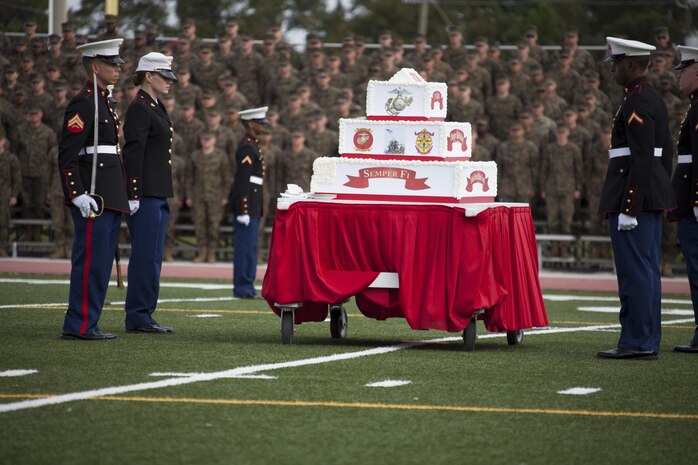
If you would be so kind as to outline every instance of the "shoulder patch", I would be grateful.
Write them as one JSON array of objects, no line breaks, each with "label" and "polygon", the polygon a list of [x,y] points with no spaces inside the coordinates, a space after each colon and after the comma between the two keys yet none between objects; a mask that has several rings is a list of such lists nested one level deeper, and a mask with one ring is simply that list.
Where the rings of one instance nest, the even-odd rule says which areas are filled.
[{"label": "shoulder patch", "polygon": [[81,117],[79,113],[75,113],[66,123],[66,128],[72,133],[81,133],[84,129],[84,122]]},{"label": "shoulder patch", "polygon": [[245,164],[246,163],[252,164],[252,161],[249,155],[246,156],[246,157],[242,159],[241,164]]},{"label": "shoulder patch", "polygon": [[634,122],[636,122],[641,125],[644,125],[644,120],[634,111],[633,111],[627,121],[628,126]]}]

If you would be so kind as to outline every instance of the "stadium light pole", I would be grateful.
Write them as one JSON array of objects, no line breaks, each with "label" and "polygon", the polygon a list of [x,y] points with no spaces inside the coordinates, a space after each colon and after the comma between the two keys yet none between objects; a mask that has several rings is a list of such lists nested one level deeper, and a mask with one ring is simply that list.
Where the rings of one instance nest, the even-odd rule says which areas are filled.
[{"label": "stadium light pole", "polygon": [[418,18],[418,33],[425,35],[427,31],[428,15],[428,10],[431,0],[402,0],[402,4],[416,5],[418,4],[420,6]]},{"label": "stadium light pole", "polygon": [[111,15],[118,16],[119,12],[119,1],[117,0],[106,0],[105,3],[105,14],[107,15]]},{"label": "stadium light pole", "polygon": [[67,0],[49,0],[49,24],[48,33],[51,34],[56,33],[56,31],[60,31],[61,24],[67,21]]},{"label": "stadium light pole", "polygon": [[421,35],[426,36],[427,32],[428,14],[428,9],[430,0],[421,0],[419,15],[418,29],[418,33],[423,34]]}]

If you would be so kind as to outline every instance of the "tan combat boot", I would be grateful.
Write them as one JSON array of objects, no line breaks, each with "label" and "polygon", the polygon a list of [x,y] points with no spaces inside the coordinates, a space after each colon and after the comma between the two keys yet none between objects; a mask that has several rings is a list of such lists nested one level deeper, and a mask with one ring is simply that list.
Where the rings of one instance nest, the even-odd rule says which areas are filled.
[{"label": "tan combat boot", "polygon": [[673,277],[673,268],[672,263],[668,261],[664,261],[661,268],[661,276],[664,277]]},{"label": "tan combat boot", "polygon": [[196,258],[194,258],[193,262],[198,263],[202,263],[206,261],[208,253],[207,248],[203,247],[202,246],[199,253]]},{"label": "tan combat boot", "polygon": [[163,257],[164,261],[169,262],[170,262],[174,261],[173,254],[172,256],[171,248],[168,246],[166,246],[164,250]]},{"label": "tan combat boot", "polygon": [[208,251],[207,258],[207,262],[210,263],[215,263],[216,261],[216,252],[215,248],[209,248]]}]

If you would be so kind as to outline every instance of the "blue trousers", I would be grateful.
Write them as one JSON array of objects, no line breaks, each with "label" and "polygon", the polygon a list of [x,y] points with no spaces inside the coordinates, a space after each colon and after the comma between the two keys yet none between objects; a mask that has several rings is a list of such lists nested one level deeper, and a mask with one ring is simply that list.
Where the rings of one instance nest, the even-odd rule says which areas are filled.
[{"label": "blue trousers", "polygon": [[618,214],[609,214],[608,223],[617,274],[621,307],[620,314],[621,334],[617,348],[645,351],[659,351],[661,336],[661,294],[660,255],[662,220],[662,212],[646,212],[637,217],[638,226],[628,231],[618,231]]},{"label": "blue trousers", "polygon": [[[698,326],[698,222],[694,219],[679,220],[678,227],[678,235],[682,252],[686,260],[687,270],[696,325]],[[698,341],[698,327],[694,339]]]},{"label": "blue trousers", "polygon": [[70,210],[74,226],[74,232],[72,248],[70,285],[68,309],[64,319],[63,332],[86,334],[98,330],[98,323],[105,300],[118,242],[121,213],[113,210],[104,210],[102,214],[94,219],[87,219],[82,217],[77,207],[71,205]]},{"label": "blue trousers", "polygon": [[148,324],[156,323],[152,316],[156,308],[159,294],[160,277],[166,233],[170,215],[170,211],[167,199],[154,197],[142,197],[139,208],[135,214],[127,217],[127,222],[130,234],[132,247],[128,267],[128,283],[125,307],[126,312],[125,325],[126,330],[132,330]]},{"label": "blue trousers", "polygon": [[235,224],[233,267],[233,293],[234,297],[250,296],[255,294],[254,282],[256,275],[258,248],[258,234],[260,219],[252,217],[248,226],[241,224],[234,220]]}]

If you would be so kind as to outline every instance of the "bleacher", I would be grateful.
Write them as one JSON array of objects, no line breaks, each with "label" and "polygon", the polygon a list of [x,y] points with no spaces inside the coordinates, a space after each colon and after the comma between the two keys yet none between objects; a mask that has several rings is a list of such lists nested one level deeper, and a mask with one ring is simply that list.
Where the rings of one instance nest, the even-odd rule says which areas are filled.
[{"label": "bleacher", "polygon": [[[46,257],[57,249],[53,239],[53,231],[50,219],[25,219],[15,218],[10,220],[10,236],[11,256],[15,258],[20,257]],[[173,255],[179,260],[192,260],[196,255],[198,250],[194,235],[194,226],[189,222],[182,222],[175,225],[175,243],[172,248]],[[220,242],[216,252],[218,260],[232,261],[233,247],[233,225],[223,223],[220,227]],[[118,245],[122,257],[128,257],[131,248],[128,238],[128,231],[126,221],[121,222],[122,235]],[[40,226],[42,230],[42,237],[47,240],[35,241],[29,241],[25,239],[25,229],[30,226]],[[264,228],[264,236],[271,235],[271,228]],[[260,250],[261,256],[266,258],[267,250]]]},{"label": "bleacher", "polygon": [[[613,271],[614,267],[612,258],[600,258],[591,253],[592,246],[600,244],[610,244],[610,238],[606,236],[597,236],[585,234],[572,234],[568,235],[537,233],[538,258],[541,268],[575,271]],[[55,250],[51,221],[47,219],[13,219],[9,222],[11,227],[10,240],[12,257],[46,257]],[[190,222],[182,221],[175,225],[175,243],[172,248],[173,255],[179,260],[191,260],[198,254],[194,233],[194,226]],[[233,247],[233,225],[223,223],[220,227],[220,243],[216,254],[219,261],[232,261]],[[24,229],[29,226],[42,226],[42,236],[48,239],[40,241],[25,241]],[[128,257],[130,250],[126,222],[122,221],[122,237],[119,244],[121,257]],[[547,254],[552,244],[567,244],[571,252],[569,257],[557,257]],[[260,242],[260,257],[264,260],[269,252],[261,246],[270,242],[266,240]],[[271,234],[271,228],[267,227],[264,231],[265,239]]]}]

